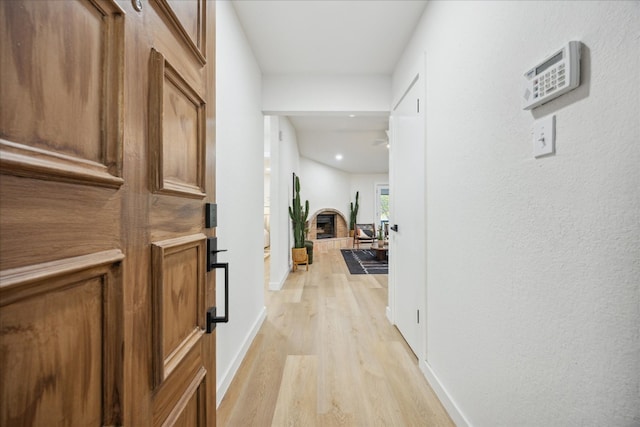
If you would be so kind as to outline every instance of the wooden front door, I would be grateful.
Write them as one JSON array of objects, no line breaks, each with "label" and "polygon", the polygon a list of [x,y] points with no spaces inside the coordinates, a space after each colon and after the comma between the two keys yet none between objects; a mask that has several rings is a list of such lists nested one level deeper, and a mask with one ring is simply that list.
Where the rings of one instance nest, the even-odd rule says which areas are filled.
[{"label": "wooden front door", "polygon": [[204,204],[215,200],[214,158],[215,72],[214,2],[202,0],[75,0],[53,1],[0,1],[0,426],[92,426],[113,425],[144,426],[215,426],[215,334],[205,334],[205,310],[214,304],[214,276],[206,273],[206,238],[215,234],[204,226]]}]

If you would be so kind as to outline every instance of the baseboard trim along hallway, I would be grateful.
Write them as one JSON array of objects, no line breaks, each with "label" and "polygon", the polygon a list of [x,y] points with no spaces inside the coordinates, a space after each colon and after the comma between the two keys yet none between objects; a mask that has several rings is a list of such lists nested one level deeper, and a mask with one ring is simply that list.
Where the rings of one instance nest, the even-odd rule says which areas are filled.
[{"label": "baseboard trim along hallway", "polygon": [[315,255],[313,268],[290,273],[281,291],[265,292],[267,315],[218,408],[216,424],[220,427],[272,426],[277,427],[289,425],[309,427],[318,426],[455,426],[418,365],[418,361],[396,328],[386,318],[388,275],[351,275],[338,249]]},{"label": "baseboard trim along hallway", "polygon": [[266,314],[267,312],[266,307],[263,307],[258,316],[251,329],[245,338],[240,349],[233,359],[233,361],[229,368],[222,376],[218,382],[216,392],[217,400],[216,405],[219,406],[240,366],[246,355],[249,349],[266,318]]},{"label": "baseboard trim along hallway", "polygon": [[422,359],[419,364],[421,370],[431,387],[438,397],[457,427],[472,427],[470,423],[460,410],[445,388],[442,385],[440,381],[430,365]]},{"label": "baseboard trim along hallway", "polygon": [[280,291],[283,287],[285,283],[289,273],[290,269],[286,271],[285,271],[279,281],[270,282],[269,285],[269,290],[272,291]]}]

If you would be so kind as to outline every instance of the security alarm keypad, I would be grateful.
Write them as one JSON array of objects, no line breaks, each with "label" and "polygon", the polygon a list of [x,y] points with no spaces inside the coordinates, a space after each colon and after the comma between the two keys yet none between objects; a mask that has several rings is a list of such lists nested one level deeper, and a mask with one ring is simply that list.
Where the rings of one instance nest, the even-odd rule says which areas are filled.
[{"label": "security alarm keypad", "polygon": [[526,83],[523,109],[527,110],[534,108],[576,88],[580,83],[580,42],[575,41],[571,41],[544,61],[531,69],[525,75]]}]

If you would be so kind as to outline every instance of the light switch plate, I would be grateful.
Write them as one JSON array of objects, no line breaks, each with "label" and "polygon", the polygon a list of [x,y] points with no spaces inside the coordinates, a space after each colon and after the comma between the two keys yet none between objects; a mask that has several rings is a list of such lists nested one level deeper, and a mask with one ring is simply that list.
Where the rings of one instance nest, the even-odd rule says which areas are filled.
[{"label": "light switch plate", "polygon": [[555,115],[551,115],[534,122],[533,131],[533,154],[535,158],[555,153]]}]

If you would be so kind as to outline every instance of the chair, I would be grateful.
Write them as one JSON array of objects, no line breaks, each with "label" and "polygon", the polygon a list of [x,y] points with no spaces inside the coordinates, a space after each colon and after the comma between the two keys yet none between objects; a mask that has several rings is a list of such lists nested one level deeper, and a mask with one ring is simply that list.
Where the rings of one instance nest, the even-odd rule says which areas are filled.
[{"label": "chair", "polygon": [[354,232],[354,247],[359,248],[360,242],[371,243],[375,241],[376,234],[376,230],[374,224],[372,223],[370,224],[356,224]]}]

